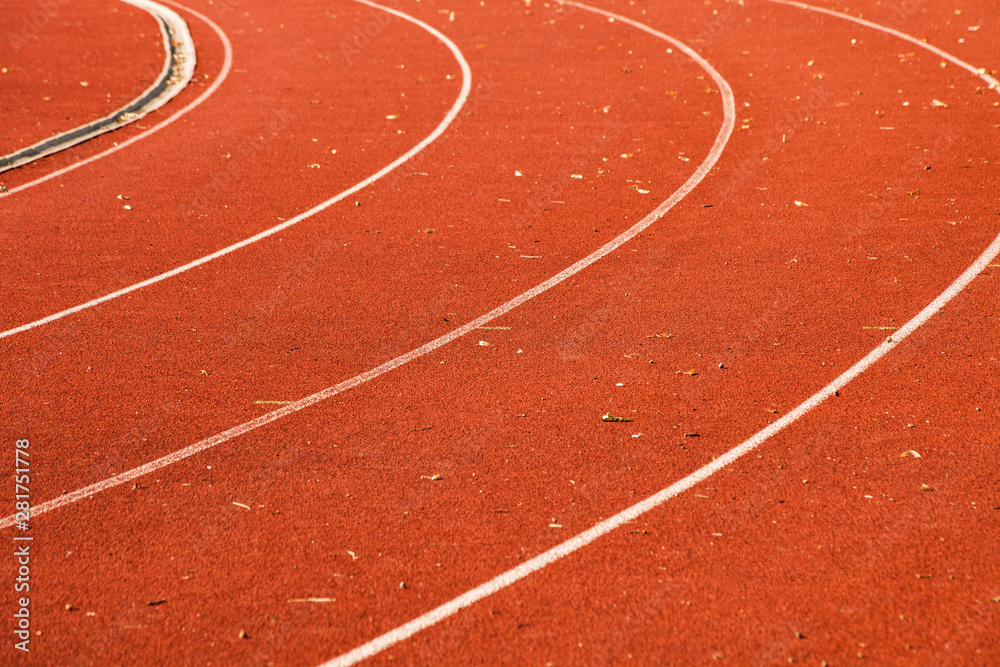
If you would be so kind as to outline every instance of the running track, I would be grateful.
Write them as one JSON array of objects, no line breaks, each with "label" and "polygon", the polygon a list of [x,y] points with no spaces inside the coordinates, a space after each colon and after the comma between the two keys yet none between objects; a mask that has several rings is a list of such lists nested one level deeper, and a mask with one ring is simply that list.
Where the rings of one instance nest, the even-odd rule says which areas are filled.
[{"label": "running track", "polygon": [[[136,662],[320,664],[384,634],[537,556],[697,470],[785,415],[868,354],[952,285],[1000,233],[996,172],[1000,99],[985,81],[915,44],[842,19],[776,3],[606,3],[600,6],[678,38],[707,60],[733,91],[736,126],[706,178],[662,218],[607,256],[487,325],[376,378],[157,471],[33,519],[32,657],[43,663],[115,664]],[[36,506],[205,440],[404,355],[530,290],[621,235],[682,187],[726,135],[725,90],[678,46],[628,24],[576,8],[537,3],[401,3],[398,8],[451,39],[471,67],[471,94],[463,101],[461,63],[440,38],[415,24],[351,2],[275,6],[252,0],[180,7],[198,47],[197,83],[141,122],[1,177],[10,191],[137,136],[221,85],[177,121],[102,159],[2,198],[4,332],[147,279],[288,221],[369,177],[430,136],[460,101],[456,119],[426,148],[384,178],[273,236],[141,290],[3,339],[3,447],[30,438]],[[985,266],[946,307],[829,399],[717,474],[560,560],[375,655],[372,661],[414,663],[755,663],[991,664],[1000,660],[997,463],[996,267]],[[850,13],[920,38],[977,67],[996,68],[996,7],[915,3],[850,7]],[[141,83],[143,61],[94,63],[88,85]],[[50,55],[92,48],[92,38],[52,22]],[[116,16],[115,32],[131,40],[149,18],[138,11]],[[339,47],[373,24],[375,36],[348,50]],[[65,128],[28,100],[25,115]],[[29,62],[26,48],[1,52],[13,64]],[[119,3],[79,1],[95,15]],[[108,113],[81,97],[80,114]],[[135,49],[155,64],[155,42]],[[632,422],[603,423],[607,411]]]}]

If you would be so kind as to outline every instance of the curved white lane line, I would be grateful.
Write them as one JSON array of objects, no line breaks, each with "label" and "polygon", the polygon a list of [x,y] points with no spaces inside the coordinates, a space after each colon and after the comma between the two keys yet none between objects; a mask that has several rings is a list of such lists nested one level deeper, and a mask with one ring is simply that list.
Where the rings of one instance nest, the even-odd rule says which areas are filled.
[{"label": "curved white lane line", "polygon": [[988,84],[990,89],[995,89],[1000,94],[1000,81],[989,75],[984,68],[977,68],[939,48],[898,30],[843,13],[791,0],[768,0],[771,2],[795,7],[828,15],[845,20],[892,35],[929,51],[976,76]]},{"label": "curved white lane line", "polygon": [[154,83],[136,98],[123,107],[104,117],[47,138],[28,147],[0,157],[0,172],[20,167],[43,157],[65,150],[102,134],[116,130],[136,121],[167,103],[181,92],[192,79],[196,63],[196,54],[192,38],[185,22],[176,12],[150,0],[120,0],[150,14],[156,21],[162,35],[165,53],[164,64]]},{"label": "curved white lane line", "polygon": [[454,120],[465,103],[471,90],[471,69],[457,46],[447,37],[431,26],[402,12],[365,0],[353,0],[399,17],[426,30],[446,45],[458,62],[462,70],[463,80],[460,94],[441,123],[422,141],[388,165],[369,177],[316,206],[274,227],[171,270],[90,301],[0,333],[0,339],[15,335],[101,304],[183,273],[274,235],[326,209],[347,197],[379,180],[409,160],[423,150],[440,136]]},{"label": "curved white lane line", "polygon": [[[368,371],[243,424],[133,469],[33,507],[31,515],[36,516],[73,503],[178,462],[193,455],[302,410],[386,373],[445,345],[508,312],[553,287],[609,254],[656,222],[705,178],[719,158],[732,132],[735,122],[735,103],[730,86],[714,68],[686,45],[665,34],[626,18],[582,5],[576,6],[613,17],[670,43],[694,60],[712,76],[722,94],[724,111],[724,122],[706,158],[684,184],[643,219],[606,244],[549,279],[474,320],[424,345]],[[463,98],[469,89],[470,73],[464,60],[460,60],[466,79],[463,88]],[[12,526],[15,518],[11,515],[0,521],[0,528]],[[449,44],[459,58],[458,48],[432,28],[425,26]],[[365,0],[355,0],[382,9],[386,9]],[[388,10],[415,22],[416,20],[393,10]]]},{"label": "curved white lane line", "polygon": [[[565,542],[410,621],[326,663],[321,667],[348,667],[376,654],[453,615],[462,609],[501,590],[588,545],[602,536],[632,521],[708,478],[751,451],[810,411],[876,362],[940,310],[970,283],[1000,252],[1000,235],[946,290],[884,342],[845,372],[781,418],[713,461],[657,493],[584,531]],[[822,12],[898,36],[949,60],[991,84],[991,88],[997,89],[997,81],[980,70],[936,48],[895,30],[866,21],[789,0],[770,0],[779,3]],[[565,3],[602,14],[636,25],[627,19],[574,2]]]},{"label": "curved white lane line", "polygon": [[[233,56],[231,43],[222,29],[207,17],[200,13],[172,0],[160,0],[163,2],[172,5],[190,13],[209,25],[223,44],[225,53],[223,67],[213,83],[195,100],[163,121],[139,134],[132,137],[107,150],[34,180],[0,193],[0,200],[63,175],[78,168],[85,166],[125,148],[168,126],[200,105],[218,89],[228,76],[231,69]],[[4,332],[1,337],[17,332]]]}]

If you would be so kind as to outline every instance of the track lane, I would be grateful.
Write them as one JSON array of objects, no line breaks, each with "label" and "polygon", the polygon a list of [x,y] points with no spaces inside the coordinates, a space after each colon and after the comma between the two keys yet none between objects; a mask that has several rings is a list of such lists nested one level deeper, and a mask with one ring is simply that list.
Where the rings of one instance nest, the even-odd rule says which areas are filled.
[{"label": "track lane", "polygon": [[[434,393],[419,394],[415,393],[419,388],[419,383],[411,386],[407,385],[401,387],[406,395],[411,395],[415,397],[408,404],[410,407],[411,414],[428,414],[427,409],[429,402],[434,400]],[[332,415],[328,422],[328,429],[343,429],[345,420],[350,420],[355,415],[362,414],[366,414],[366,410],[359,406],[351,408],[345,407],[342,414]],[[691,244],[696,247],[698,241],[707,241],[708,239],[707,235],[698,236],[693,234],[683,238],[676,238],[677,245],[676,250],[679,256],[681,254],[684,242]],[[692,313],[697,313],[697,299],[692,299],[690,304],[686,303],[681,307],[675,307],[674,310],[675,314],[679,316],[686,316],[690,317]],[[538,364],[539,368],[534,372],[538,372],[539,386],[542,387],[546,387],[546,382],[551,383],[551,380],[544,380],[545,376],[544,371],[546,367],[541,360],[536,357],[528,364]],[[461,473],[461,467],[454,461],[449,461],[450,457],[439,452],[437,454],[439,464],[447,464],[452,466],[453,474],[457,475]],[[468,526],[460,523],[450,532],[460,541],[464,540],[463,535],[468,529]],[[297,517],[298,524],[304,531],[306,526],[310,525],[309,521],[314,519],[315,515],[311,516],[305,513],[303,513]],[[469,438],[466,442],[466,447],[469,447],[482,440],[484,436],[473,432],[469,434]],[[704,347],[698,344],[686,343],[686,347],[688,354],[688,356],[693,357],[696,350],[704,351]],[[387,576],[383,577],[369,575],[368,582],[380,581],[383,579],[390,584],[392,583],[392,575],[390,572]],[[457,408],[457,406],[453,405],[448,409],[442,410],[441,415],[446,418],[450,415],[452,415]],[[477,377],[481,380],[481,384],[492,386],[490,375],[481,375]],[[379,536],[374,536],[370,542],[370,550],[373,550],[378,547],[380,543]],[[215,469],[219,469],[220,464],[225,460],[224,456],[216,459],[211,459],[211,464]],[[761,316],[766,316],[770,303],[767,299],[763,299]],[[689,271],[692,265],[697,265],[696,261],[689,262],[687,261],[681,261],[685,271]],[[310,451],[306,448],[299,450],[299,456],[315,457],[317,453],[307,454],[305,452]],[[470,463],[481,470],[482,462],[481,458],[468,461]],[[598,345],[591,350],[597,359],[601,359],[600,352],[600,345]],[[528,372],[528,368],[522,367],[515,373],[513,375],[519,378],[524,373]],[[786,312],[788,311],[788,302],[784,301],[785,305],[778,313],[784,313],[788,315],[790,320],[791,314]],[[625,297],[626,290],[622,289],[620,292],[616,293],[616,299],[624,299]],[[801,141],[808,136],[800,132],[797,138],[793,138],[793,142]],[[615,336],[610,336],[606,339],[601,336],[599,343],[606,343],[611,340],[614,340]],[[374,491],[374,487],[364,486],[366,483],[364,479],[359,479],[357,483],[363,486],[359,488],[370,488]],[[528,336],[526,340],[533,342],[536,346],[538,345],[537,336]],[[758,365],[761,368],[766,368],[767,360],[765,359],[761,359]],[[608,279],[617,282],[617,281],[613,271],[607,274]],[[633,452],[629,454],[633,458],[628,462],[633,465],[638,454]],[[419,472],[417,464],[412,464],[413,476],[416,477],[416,473]],[[560,351],[557,345],[547,349],[556,354]],[[586,338],[589,328],[583,327],[581,331],[581,335]],[[575,478],[577,470],[571,471],[571,467],[566,467],[567,474],[572,474]],[[350,485],[345,485],[345,491],[349,492],[358,490],[356,486],[353,490]],[[444,501],[443,505],[439,506],[441,510],[450,507],[450,504],[446,501]],[[559,391],[558,385],[553,386],[549,383],[548,388],[557,392]],[[622,443],[617,443],[620,447],[630,443],[630,441],[626,438],[625,438]],[[537,438],[535,441],[536,446],[544,443],[543,438]],[[202,544],[204,544],[209,534],[205,532],[202,536]],[[808,344],[815,346],[817,350],[819,344],[815,339]],[[299,465],[303,464],[312,459],[308,458],[306,459],[301,459],[298,461]],[[597,288],[597,285],[592,285],[587,282],[584,286],[587,288]],[[571,351],[574,346],[570,345],[562,350],[564,352]],[[450,561],[452,573],[457,565],[454,561]],[[884,305],[885,307],[890,308],[894,307],[890,301],[887,301]],[[289,430],[287,434],[289,438],[294,437],[294,430]],[[808,337],[801,339],[795,339],[800,346]],[[801,147],[805,153],[809,153],[809,145]],[[377,513],[377,506],[373,506],[370,508],[370,512]],[[543,465],[544,458],[539,458],[536,465]],[[543,480],[532,480],[531,484],[541,484]],[[458,446],[452,456],[456,457],[461,448]],[[415,493],[426,493],[428,492],[419,490],[419,487],[415,487]],[[295,583],[296,580],[293,576],[291,579],[286,581],[286,583]],[[241,600],[241,604],[252,604],[249,600]],[[810,208],[814,208],[818,205],[814,201],[809,203],[811,204]],[[346,554],[340,552],[340,558],[349,558]],[[434,572],[433,567],[433,563],[429,563],[429,571]],[[503,377],[507,377],[506,373],[496,375],[497,378]],[[701,333],[710,333],[712,328],[707,326],[707,330]],[[538,514],[545,511],[545,508],[536,507],[535,510],[542,510]],[[383,591],[379,588],[380,595],[389,593],[389,591]],[[566,401],[564,401],[562,407],[564,411],[567,409]],[[363,551],[357,551],[362,554],[362,558],[366,558],[366,553]],[[462,410],[466,409],[465,407],[466,401],[462,400]],[[286,475],[281,478],[290,482],[290,478]],[[779,265],[776,269],[790,270]],[[470,421],[474,423],[477,421],[470,415]],[[310,618],[317,620],[314,614],[310,613]],[[219,524],[208,523],[205,528],[209,526],[214,525],[218,526]],[[705,255],[698,255],[699,258],[711,256],[707,254]],[[479,423],[488,424],[489,420],[484,420]],[[518,483],[524,484],[525,480],[521,478]],[[421,533],[417,532],[412,534],[418,537]],[[633,350],[624,350],[630,354],[632,354]],[[390,521],[386,526],[391,528],[392,525]],[[677,359],[678,365],[682,363],[681,359]],[[615,267],[623,266],[619,263],[616,263]],[[260,446],[265,446],[267,442],[262,442]],[[819,325],[822,323],[817,323],[817,328],[823,328]],[[589,375],[581,372],[579,376]],[[456,499],[461,500],[461,495],[459,494]],[[703,380],[710,379],[706,376],[703,376]],[[603,301],[607,299],[606,295],[602,297]],[[356,432],[360,435],[363,431],[359,430]],[[425,530],[432,528],[429,526],[425,526]],[[669,318],[663,322],[665,323],[669,323]],[[516,423],[517,419],[511,419],[511,421]],[[372,524],[370,523],[365,525],[369,528]],[[628,330],[624,330],[619,333],[626,333]],[[791,387],[790,390],[797,390],[795,387]],[[804,389],[804,385],[800,385],[799,388]],[[588,407],[599,407],[597,406],[592,406],[588,403]],[[368,449],[367,445],[360,449]],[[242,570],[238,568],[234,571],[238,572]],[[776,284],[782,284],[779,279]],[[766,318],[762,324],[767,324]],[[371,412],[371,407],[369,407],[367,412]],[[429,448],[433,451],[435,448],[432,446]],[[648,469],[653,470],[652,464]],[[783,336],[783,339],[787,340],[787,336]],[[475,357],[468,357],[471,361]],[[322,568],[317,568],[318,571],[322,571]],[[372,449],[374,450],[374,443],[372,443]],[[600,305],[600,300],[595,305]],[[780,372],[776,377],[781,377]],[[645,314],[651,311],[643,311]],[[375,400],[379,400],[377,394]],[[650,462],[654,461],[656,459],[650,459]],[[486,505],[482,509],[487,510]],[[320,609],[318,613],[322,613],[322,609]],[[501,334],[489,334],[492,335],[503,335]],[[531,349],[526,346],[522,345],[527,349]],[[785,194],[792,194],[794,193],[788,192]],[[777,275],[777,270],[773,272]],[[595,293],[600,294],[600,292],[595,291]],[[582,412],[586,413],[588,411],[584,410]],[[357,539],[361,539],[360,534]],[[237,544],[238,540],[232,544]],[[371,566],[366,564],[366,568]],[[706,337],[701,339],[704,340],[708,338]],[[554,397],[550,396],[551,401]],[[580,348],[577,344],[577,350]],[[745,354],[750,354],[749,352],[745,352]],[[627,262],[623,265],[627,266]],[[632,292],[632,294],[636,294],[636,292]],[[876,309],[875,313],[879,313]],[[586,322],[586,318],[582,321]],[[516,342],[520,343],[523,341],[518,341]],[[739,369],[744,371],[747,369]],[[313,428],[317,425],[313,424]],[[413,427],[417,427],[415,423]],[[516,433],[515,429],[512,433]],[[638,442],[642,442],[641,438]],[[399,466],[391,466],[395,468]],[[609,491],[605,488],[605,492]],[[560,518],[560,522],[564,519]],[[369,552],[367,556],[371,556]],[[512,409],[515,406],[511,405]],[[280,453],[280,449],[279,451],[275,453]],[[567,507],[569,504],[567,500]],[[316,584],[321,583],[317,581]],[[592,412],[595,410],[589,410]],[[287,508],[285,508],[287,514]],[[222,499],[225,500],[224,496]],[[767,292],[762,293],[767,294]],[[595,335],[591,333],[590,335]],[[396,556],[398,559],[398,554]]]}]

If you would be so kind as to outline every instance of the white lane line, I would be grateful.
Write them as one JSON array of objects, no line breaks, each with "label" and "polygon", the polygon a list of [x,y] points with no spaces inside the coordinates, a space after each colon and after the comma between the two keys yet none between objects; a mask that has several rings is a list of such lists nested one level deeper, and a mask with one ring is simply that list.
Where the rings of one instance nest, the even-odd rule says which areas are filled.
[{"label": "white lane line", "polygon": [[149,129],[102,152],[34,180],[15,187],[5,192],[0,192],[0,200],[40,184],[59,177],[76,169],[92,163],[127,147],[163,129],[200,105],[215,92],[228,76],[231,70],[233,54],[231,44],[228,38],[218,25],[202,14],[172,0],[160,0],[165,3],[172,5],[190,13],[210,26],[222,43],[224,48],[224,60],[223,67],[213,83],[196,99],[173,115]]},{"label": "white lane line", "polygon": [[188,271],[276,234],[326,209],[347,197],[379,180],[409,160],[423,150],[440,136],[454,120],[466,102],[471,89],[471,69],[457,46],[443,34],[431,26],[402,12],[365,0],[353,0],[397,16],[422,28],[444,43],[459,63],[463,74],[463,80],[460,94],[441,123],[419,143],[387,166],[362,181],[304,212],[274,227],[171,270],[90,301],[0,333],[1,339],[32,329],[107,302]]},{"label": "white lane line", "polygon": [[[720,157],[735,125],[735,103],[730,86],[714,68],[686,45],[665,34],[624,17],[608,14],[669,42],[695,61],[712,76],[723,96],[724,122],[706,158],[684,184],[642,220],[606,244],[549,279],[476,319],[407,353],[352,378],[252,420],[136,468],[32,507],[32,515],[36,516],[73,503],[178,462],[195,454],[242,435],[362,384],[429,353],[486,324],[555,286],[606,256],[653,224],[702,181]],[[441,34],[433,31],[453,49],[462,64],[465,77],[463,96],[468,93],[471,75],[457,48]],[[0,529],[14,525],[14,514],[0,521]],[[393,10],[388,10],[412,21],[418,21]],[[381,9],[386,9],[364,0],[356,0]],[[591,11],[605,13],[582,5],[577,5]]]},{"label": "white lane line", "polygon": [[[703,481],[745,455],[816,407],[880,359],[939,311],[975,279],[978,274],[1000,253],[1000,234],[980,256],[940,295],[888,339],[845,372],[781,418],[713,461],[655,494],[526,562],[406,623],[324,664],[320,667],[348,667],[374,655],[453,615],[459,611],[501,590],[588,545],[599,538],[637,518]],[[785,0],[770,1],[818,11],[847,19],[903,38],[949,60],[988,82],[995,83],[992,77],[943,51],[890,28],[826,10]],[[565,3],[600,13],[633,24],[627,19],[574,2]]]},{"label": "white lane line", "polygon": [[186,87],[193,75],[196,63],[196,54],[193,41],[185,22],[177,13],[151,0],[120,0],[148,12],[156,20],[162,35],[165,53],[164,65],[156,81],[140,95],[125,106],[104,117],[48,138],[33,145],[0,158],[0,172],[15,168],[81,143],[134,122],[173,99]]},{"label": "white lane line", "polygon": [[985,68],[977,68],[945,51],[901,31],[843,13],[791,0],[768,0],[772,2],[795,7],[828,15],[845,20],[892,35],[927,50],[976,76],[988,84],[990,88],[1000,93],[1000,81],[986,73]]}]

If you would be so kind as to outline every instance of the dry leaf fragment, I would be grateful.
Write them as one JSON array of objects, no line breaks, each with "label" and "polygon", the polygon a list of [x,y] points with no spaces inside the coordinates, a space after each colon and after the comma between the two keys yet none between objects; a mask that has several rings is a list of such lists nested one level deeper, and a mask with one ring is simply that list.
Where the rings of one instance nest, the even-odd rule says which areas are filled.
[{"label": "dry leaf fragment", "polygon": [[924,483],[920,485],[920,490],[925,491],[933,491],[933,488],[929,485],[925,483]]},{"label": "dry leaf fragment", "polygon": [[795,200],[794,203],[796,206],[803,207],[808,207],[808,204],[805,203],[801,201]]},{"label": "dry leaf fragment", "polygon": [[491,344],[485,341],[479,341],[478,344],[480,346],[492,346]]},{"label": "dry leaf fragment", "polygon": [[612,416],[610,411],[601,417],[601,420],[605,422],[629,422],[632,420],[627,417],[622,417]]},{"label": "dry leaf fragment", "polygon": [[921,458],[921,455],[917,451],[913,450],[907,450],[900,455],[900,458],[909,457],[917,458]]}]

